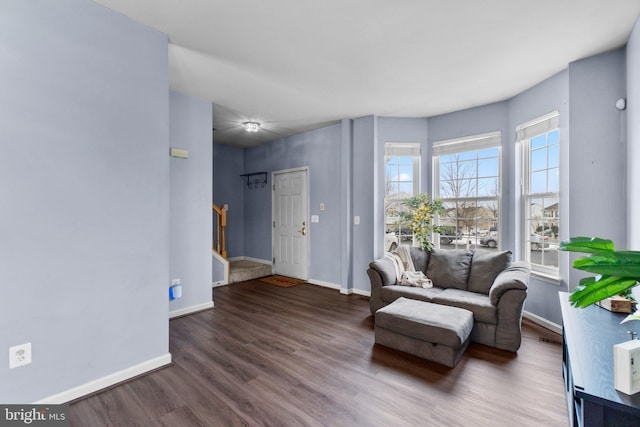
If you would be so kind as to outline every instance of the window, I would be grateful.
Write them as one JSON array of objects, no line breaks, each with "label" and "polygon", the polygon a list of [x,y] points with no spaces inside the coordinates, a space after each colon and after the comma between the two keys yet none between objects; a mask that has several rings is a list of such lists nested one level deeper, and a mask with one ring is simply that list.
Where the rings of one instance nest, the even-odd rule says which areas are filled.
[{"label": "window", "polygon": [[390,251],[402,244],[412,244],[413,236],[410,229],[400,224],[399,212],[403,210],[402,200],[419,194],[420,170],[420,145],[416,143],[385,143],[385,194],[384,199],[385,251]]},{"label": "window", "polygon": [[440,218],[439,223],[441,230],[439,239],[440,247],[449,248],[465,247],[480,250],[497,250],[500,246],[500,217],[500,185],[501,131],[438,142],[433,143],[434,155],[434,196],[442,200],[446,211]]},{"label": "window", "polygon": [[532,271],[558,278],[558,243],[559,221],[559,132],[558,128],[559,116],[557,111],[516,127],[517,142],[521,144],[523,154],[522,177],[523,222],[521,227],[522,235],[524,258],[532,264]]}]

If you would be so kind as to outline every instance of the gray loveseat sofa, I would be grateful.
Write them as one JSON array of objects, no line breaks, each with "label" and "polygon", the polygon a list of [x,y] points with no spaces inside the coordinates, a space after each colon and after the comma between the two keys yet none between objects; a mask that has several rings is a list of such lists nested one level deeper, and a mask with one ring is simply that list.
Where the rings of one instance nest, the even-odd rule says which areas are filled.
[{"label": "gray loveseat sofa", "polygon": [[471,341],[514,352],[521,346],[521,320],[530,274],[530,264],[522,261],[511,262],[511,252],[473,251],[462,249],[449,250],[437,249],[426,251],[416,248],[411,248],[411,256],[416,270],[422,270],[433,282],[433,288],[424,288],[401,286],[396,283],[396,272],[393,262],[387,258],[382,258],[370,263],[367,273],[371,282],[370,310],[373,315],[379,309],[402,297],[467,309],[473,313],[474,325],[470,337]]}]

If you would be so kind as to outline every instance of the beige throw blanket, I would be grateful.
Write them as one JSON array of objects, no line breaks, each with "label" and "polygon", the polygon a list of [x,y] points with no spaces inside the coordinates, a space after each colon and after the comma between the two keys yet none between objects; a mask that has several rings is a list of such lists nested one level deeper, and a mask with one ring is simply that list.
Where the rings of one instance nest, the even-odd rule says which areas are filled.
[{"label": "beige throw blanket", "polygon": [[410,250],[408,246],[399,246],[395,252],[391,253],[385,253],[385,257],[390,259],[393,263],[396,271],[397,284],[404,286],[428,288],[433,287],[433,282],[420,271],[416,271],[410,255]]}]

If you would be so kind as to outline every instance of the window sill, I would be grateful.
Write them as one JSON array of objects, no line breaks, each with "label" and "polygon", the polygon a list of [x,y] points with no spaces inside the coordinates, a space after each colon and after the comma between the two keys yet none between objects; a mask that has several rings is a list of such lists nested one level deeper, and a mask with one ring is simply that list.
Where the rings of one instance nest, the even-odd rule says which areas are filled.
[{"label": "window sill", "polygon": [[562,285],[561,284],[560,278],[554,275],[537,271],[532,271],[531,273],[531,277],[537,280],[541,281],[558,286]]}]

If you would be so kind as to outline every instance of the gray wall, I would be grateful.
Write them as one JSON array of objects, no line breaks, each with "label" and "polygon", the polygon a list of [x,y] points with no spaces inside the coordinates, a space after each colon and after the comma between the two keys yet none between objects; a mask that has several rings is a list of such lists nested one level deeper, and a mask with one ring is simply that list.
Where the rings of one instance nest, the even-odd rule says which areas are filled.
[{"label": "gray wall", "polygon": [[[570,128],[569,119],[569,71],[563,71],[509,100],[509,120],[508,145],[515,146],[515,127],[557,109],[560,115],[559,134],[560,142],[560,240],[566,240],[570,237],[569,224],[570,219],[569,192],[569,179],[568,148]],[[567,253],[561,252],[559,264],[560,283],[554,283],[534,277],[531,278],[526,302],[524,310],[561,325],[561,317],[558,291],[566,291],[569,265]],[[517,184],[520,173],[519,155],[514,148],[510,156],[503,159],[505,169],[510,171],[510,181],[508,189],[502,191],[510,194],[511,200],[509,205],[510,219],[508,225],[511,235],[510,245],[515,249],[516,259],[522,259],[522,243],[516,228],[517,220],[522,217],[520,190]]]},{"label": "gray wall", "polygon": [[570,93],[570,129],[571,135],[570,150],[568,156],[570,164],[570,228],[572,236],[597,236],[612,239],[620,249],[626,247],[627,232],[623,226],[626,222],[626,111],[616,109],[615,104],[617,99],[626,97],[625,66],[625,53],[624,48],[571,63],[569,69]]},{"label": "gray wall", "polygon": [[170,147],[186,149],[189,153],[189,159],[170,158],[170,277],[181,279],[183,290],[182,298],[170,301],[169,307],[170,311],[211,303],[212,263],[211,249],[212,235],[212,179],[212,106],[211,102],[194,98],[171,90],[170,95]]},{"label": "gray wall", "polygon": [[244,170],[244,149],[220,144],[214,144],[213,149],[213,201],[218,205],[228,204],[229,208],[227,221],[226,238],[227,253],[229,258],[244,256],[244,227],[245,217],[244,194],[246,186],[240,177]]},{"label": "gray wall", "polygon": [[[0,276],[3,282],[0,314],[0,403],[33,402],[168,353],[169,211],[169,112],[167,36],[87,0],[34,1],[8,0],[0,2],[0,76],[4,85],[0,99],[0,201]],[[32,342],[33,364],[8,370],[8,347]]]},{"label": "gray wall", "polygon": [[629,249],[640,250],[640,196],[640,170],[638,166],[640,162],[640,18],[636,23],[627,45],[626,57],[627,63],[626,73],[627,93],[627,163],[626,174],[628,207],[627,222],[627,245]]},{"label": "gray wall", "polygon": [[352,169],[353,177],[352,186],[353,190],[352,195],[353,217],[357,216],[361,219],[359,224],[353,223],[353,244],[352,248],[353,256],[353,278],[352,285],[354,289],[370,291],[370,283],[366,272],[368,264],[376,258],[378,250],[375,238],[376,234],[383,235],[384,229],[384,223],[376,223],[374,204],[374,184],[378,176],[373,171],[379,157],[373,152],[378,150],[377,127],[377,116],[368,116],[353,121],[353,148]]},{"label": "gray wall", "polygon": [[[319,215],[319,223],[309,223],[310,251],[310,279],[335,284],[340,284],[341,264],[340,250],[341,234],[341,201],[340,197],[341,179],[341,125],[338,124],[286,138],[245,150],[244,161],[244,173],[267,171],[269,186],[244,190],[245,221],[244,230],[244,256],[270,261],[272,257],[271,222],[272,208],[271,172],[308,166],[309,170],[310,210],[309,215]],[[325,211],[321,212],[319,208],[321,203],[325,203]],[[236,171],[230,179],[240,174]]]}]

